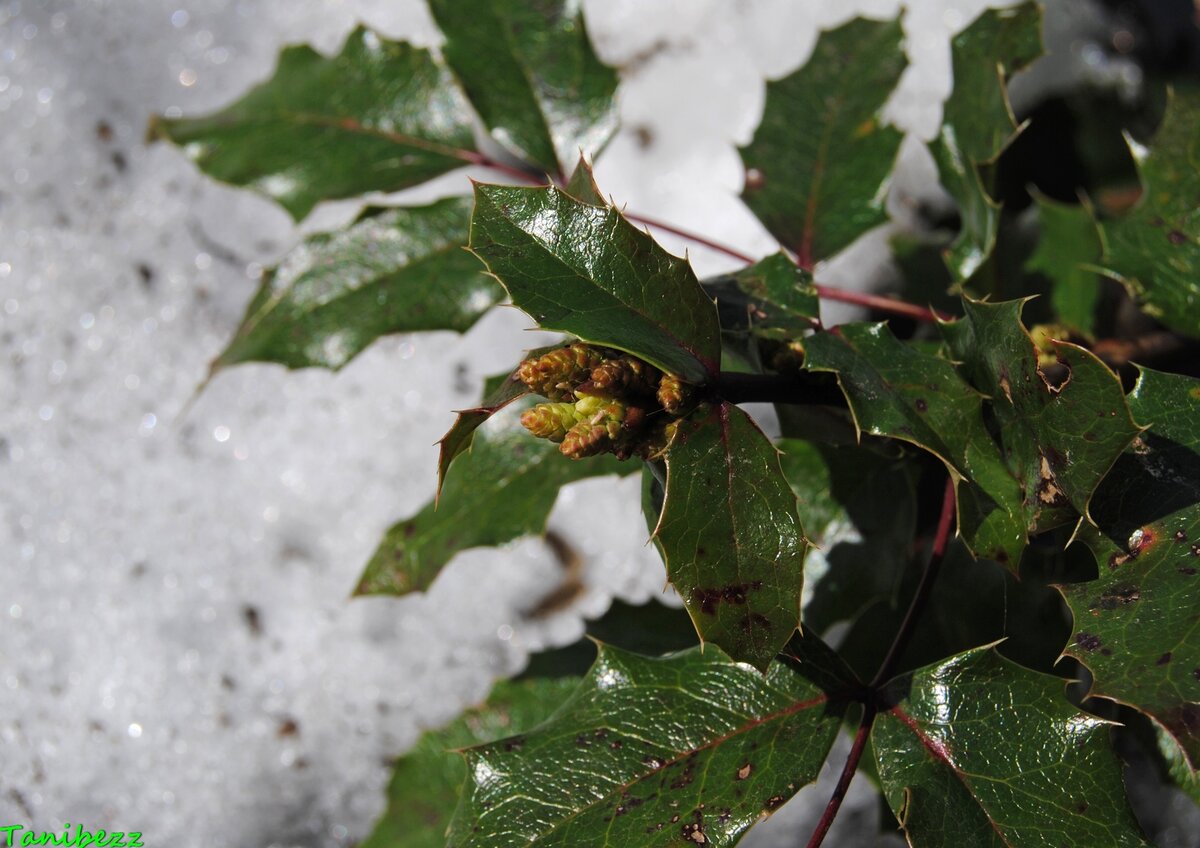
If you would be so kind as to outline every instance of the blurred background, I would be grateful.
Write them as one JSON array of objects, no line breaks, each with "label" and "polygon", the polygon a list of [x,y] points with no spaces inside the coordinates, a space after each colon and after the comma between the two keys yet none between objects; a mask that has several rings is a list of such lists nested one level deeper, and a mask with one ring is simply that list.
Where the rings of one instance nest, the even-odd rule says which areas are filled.
[{"label": "blurred background", "polygon": [[[306,41],[329,53],[360,20],[391,37],[434,46],[441,36],[418,0],[0,0],[0,629],[0,821],[59,832],[65,823],[144,832],[146,845],[342,846],[362,840],[383,807],[389,763],[419,736],[485,696],[495,677],[521,669],[530,651],[573,641],[613,600],[663,599],[664,572],[646,538],[636,479],[584,481],[563,491],[549,524],[582,554],[584,591],[565,610],[531,620],[528,605],[562,580],[561,565],[545,542],[533,539],[457,557],[425,596],[349,600],[361,569],[388,525],[420,508],[433,494],[437,441],[459,409],[475,401],[482,380],[544,340],[515,309],[497,309],[465,336],[443,333],[385,338],[338,373],[254,365],[227,370],[195,396],[211,361],[233,333],[262,273],[306,233],[330,228],[354,217],[356,203],[326,204],[299,227],[268,200],[207,181],[176,149],[142,143],[150,115],[195,115],[224,105],[270,74],[281,46]],[[766,81],[804,62],[819,32],[857,15],[894,17],[894,0],[797,3],[790,0],[596,0],[583,3],[597,51],[621,70],[621,131],[595,165],[599,186],[621,204],[760,256],[775,250],[773,241],[737,199],[744,176],[735,146],[748,143],[761,114]],[[886,290],[889,236],[941,226],[946,206],[921,143],[935,133],[950,84],[949,39],[984,7],[979,1],[917,0],[903,17],[910,65],[885,114],[908,135],[889,205],[894,220],[817,269],[819,282]],[[1140,67],[1117,33],[1146,40],[1121,22],[1120,9],[1063,0],[1050,4],[1046,34],[1056,52],[1025,95],[1029,104],[1085,74],[1119,97],[1141,85]],[[834,776],[825,775],[743,844],[790,845],[816,821]],[[875,795],[859,780],[829,844],[901,844],[896,836],[880,836]],[[700,275],[729,270],[733,260],[662,234],[668,249],[689,254]],[[415,202],[466,190],[465,171],[389,199]]]}]

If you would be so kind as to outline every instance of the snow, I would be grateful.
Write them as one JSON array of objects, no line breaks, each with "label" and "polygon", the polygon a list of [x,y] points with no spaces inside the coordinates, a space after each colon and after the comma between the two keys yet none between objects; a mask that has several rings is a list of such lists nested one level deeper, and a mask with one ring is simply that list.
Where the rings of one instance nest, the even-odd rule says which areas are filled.
[{"label": "snow", "polygon": [[[219,107],[267,76],[282,45],[305,40],[332,51],[359,20],[388,35],[434,45],[440,36],[418,0],[8,0],[0,3],[0,384],[0,552],[0,820],[58,832],[66,822],[144,832],[147,845],[337,846],[363,838],[383,806],[388,759],[486,693],[494,677],[520,668],[528,651],[577,639],[583,614],[600,614],[614,595],[635,601],[661,595],[664,576],[641,523],[636,479],[587,481],[563,492],[550,523],[585,554],[588,593],[569,611],[542,622],[523,621],[519,612],[558,578],[560,566],[536,539],[459,556],[424,597],[348,600],[361,568],[388,525],[418,509],[433,493],[436,440],[486,375],[540,341],[516,310],[497,310],[465,337],[439,333],[382,340],[338,374],[247,365],[220,374],[197,396],[209,363],[230,337],[260,277],[301,235],[349,219],[355,204],[329,204],[301,228],[259,197],[205,180],[177,150],[141,141],[150,114],[195,114]],[[597,164],[598,182],[621,203],[757,254],[774,249],[769,237],[736,199],[742,177],[735,144],[748,142],[763,107],[764,81],[799,66],[823,28],[858,14],[895,15],[893,0],[839,3],[594,0],[584,5],[602,56],[628,66],[619,99],[625,128]],[[971,20],[981,3],[917,3],[906,19],[912,63],[887,110],[895,124],[923,138],[933,134],[949,84],[948,33]],[[828,781],[787,806],[749,845],[796,844],[798,825],[810,827],[829,790]],[[871,235],[821,270],[832,283],[878,280],[883,233]],[[861,780],[843,815],[841,844],[869,844],[876,827],[875,800]],[[730,269],[729,258],[691,246],[691,258],[701,274]],[[465,186],[461,172],[405,197],[424,198]],[[921,168],[919,145],[910,140],[905,158]],[[665,235],[662,242],[681,254],[689,245]]]}]

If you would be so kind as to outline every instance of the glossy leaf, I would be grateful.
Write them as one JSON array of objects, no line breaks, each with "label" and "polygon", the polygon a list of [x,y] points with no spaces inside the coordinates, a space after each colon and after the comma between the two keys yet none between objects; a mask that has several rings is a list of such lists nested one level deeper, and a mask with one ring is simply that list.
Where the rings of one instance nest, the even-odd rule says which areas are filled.
[{"label": "glossy leaf", "polygon": [[361,848],[445,848],[447,828],[457,804],[460,790],[467,777],[467,767],[464,759],[455,749],[488,742],[531,729],[549,717],[579,685],[579,677],[560,677],[498,682],[484,703],[467,711],[445,728],[424,733],[413,748],[396,761],[389,786],[387,809]]},{"label": "glossy leaf", "polygon": [[596,662],[575,693],[549,721],[523,735],[467,750],[469,780],[446,843],[455,848],[514,848],[528,846],[622,846],[733,845],[751,825],[774,810],[816,776],[836,734],[844,709],[845,670],[827,647],[810,637],[796,640],[765,675],[729,659],[711,645],[653,660],[601,644]]},{"label": "glossy leaf", "polygon": [[937,138],[930,145],[941,182],[959,206],[962,221],[960,233],[945,254],[948,265],[961,281],[969,277],[992,252],[998,220],[998,208],[991,196],[991,164],[1018,131],[1007,99],[1006,84],[1011,75],[1042,53],[1040,34],[1041,16],[1037,4],[1028,2],[1016,7],[987,10],[952,40],[953,89],[943,108],[943,122]]},{"label": "glossy leaf", "polygon": [[1067,586],[1063,590],[1075,618],[1073,641],[1065,651],[1085,664],[1095,674],[1093,693],[1125,702],[1149,714],[1175,737],[1194,769],[1200,766],[1200,641],[1196,637],[1200,606],[1200,380],[1143,369],[1128,401],[1136,418],[1151,425],[1120,458],[1093,498],[1092,515],[1097,527],[1081,526],[1078,536],[1096,556],[1100,577],[1095,581]]},{"label": "glossy leaf", "polygon": [[351,33],[338,56],[325,57],[305,45],[284,49],[273,77],[224,110],[202,118],[154,119],[149,135],[174,142],[209,176],[253,189],[279,202],[299,221],[321,200],[354,196],[371,191],[393,191],[413,186],[475,160],[470,110],[448,71],[426,50],[391,41],[361,27]]},{"label": "glossy leaf", "polygon": [[465,250],[471,203],[463,198],[450,198],[425,207],[369,208],[345,230],[312,236],[266,274],[233,340],[213,364],[217,368],[251,361],[274,362],[293,368],[316,366],[339,369],[379,337],[392,333],[447,329],[463,332],[504,295],[500,286],[481,272],[477,262]]},{"label": "glossy leaf", "polygon": [[579,200],[592,205],[603,207],[610,205],[604,197],[595,180],[593,170],[586,158],[581,155],[573,172],[564,189],[566,193]]},{"label": "glossy leaf", "polygon": [[665,561],[669,579],[681,596],[703,641],[715,643],[732,656],[764,670],[799,624],[804,555],[807,545],[796,511],[796,499],[781,471],[776,450],[749,417],[736,406],[724,402],[701,408],[680,423],[667,448],[665,500],[654,537]]},{"label": "glossy leaf", "polygon": [[[1022,489],[1022,507],[1030,531],[1050,528],[1087,514],[1088,499],[1121,452],[1139,432],[1127,406],[1119,379],[1098,358],[1079,346],[1051,340],[1042,359],[1020,320],[1023,300],[995,304],[964,300],[965,318],[942,326],[943,333],[971,383],[990,397],[1002,450]],[[1060,371],[1055,374],[1048,371],[1052,364]]]},{"label": "glossy leaf", "polygon": [[468,3],[461,0],[429,0],[432,13],[447,39],[441,50],[492,136],[513,154],[555,176],[582,151],[596,155],[617,127],[615,95],[617,72],[601,63],[591,48],[579,0],[488,0]]},{"label": "glossy leaf", "polygon": [[886,220],[884,201],[893,164],[902,136],[895,128],[883,126],[880,112],[906,65],[899,21],[879,22],[857,19],[822,35],[805,67],[769,85],[763,118],[751,144],[740,151],[748,173],[742,198],[774,236],[798,255],[801,266],[808,268],[842,249],[861,234]]},{"label": "glossy leaf", "polygon": [[950,362],[899,342],[883,324],[852,324],[839,327],[836,332],[818,333],[805,340],[806,369],[836,373],[860,432],[908,441],[940,458],[959,482],[957,489],[959,530],[973,551],[1004,562],[1015,569],[1027,537],[1027,526],[1021,505],[1022,494],[984,423],[982,396],[961,378]]},{"label": "glossy leaf", "polygon": [[715,310],[686,261],[668,254],[650,236],[624,219],[617,210],[587,204],[553,187],[525,188],[477,184],[470,246],[506,288],[515,304],[533,317],[542,328],[570,333],[585,341],[627,351],[689,382],[701,383],[716,372],[719,356],[719,332]]},{"label": "glossy leaf", "polygon": [[1037,247],[1025,266],[1027,271],[1043,274],[1050,282],[1050,299],[1058,322],[1085,337],[1092,338],[1095,330],[1096,308],[1100,295],[1100,281],[1096,272],[1102,249],[1099,232],[1090,212],[1085,206],[1061,204],[1041,196],[1034,197],[1038,212],[1039,232]]},{"label": "glossy leaf", "polygon": [[1108,722],[1075,710],[1065,698],[1063,680],[1023,669],[983,647],[955,656],[896,680],[889,688],[896,705],[878,714],[871,739],[885,795],[913,848],[973,846],[1046,846],[1129,847],[1146,845],[1125,799],[1120,763],[1110,748]]},{"label": "glossy leaf", "polygon": [[1133,211],[1125,217],[1103,224],[1106,245],[1105,266],[1128,287],[1144,308],[1168,326],[1194,336],[1200,336],[1200,203],[1196,202],[1200,191],[1200,88],[1191,85],[1174,90],[1161,126],[1148,148],[1133,146],[1144,188],[1144,195]]},{"label": "glossy leaf", "polygon": [[572,461],[565,459],[551,442],[532,439],[518,422],[512,406],[474,434],[473,450],[459,456],[451,467],[437,505],[431,502],[415,515],[391,527],[368,564],[355,593],[400,595],[427,589],[444,566],[457,552],[475,547],[502,544],[523,536],[542,533],[560,487],[577,479],[637,470],[608,456]]}]

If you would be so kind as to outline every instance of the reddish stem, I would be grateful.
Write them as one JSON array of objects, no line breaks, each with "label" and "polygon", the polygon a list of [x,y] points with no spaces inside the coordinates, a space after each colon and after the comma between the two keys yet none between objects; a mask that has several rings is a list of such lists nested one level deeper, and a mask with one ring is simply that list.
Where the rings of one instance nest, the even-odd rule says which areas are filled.
[{"label": "reddish stem", "polygon": [[624,216],[629,219],[672,234],[744,262],[751,264],[756,261],[754,257],[708,238],[657,220],[636,213],[624,212]]},{"label": "reddish stem", "polygon": [[849,787],[854,777],[866,747],[876,714],[876,707],[872,702],[864,705],[864,714],[857,731],[850,751],[834,790],[808,843],[807,848],[819,848],[832,825],[848,792]]},{"label": "reddish stem", "polygon": [[815,288],[820,298],[862,306],[924,322],[946,321],[953,320],[954,316],[929,308],[919,306],[887,297],[865,293],[845,290],[816,283]]}]

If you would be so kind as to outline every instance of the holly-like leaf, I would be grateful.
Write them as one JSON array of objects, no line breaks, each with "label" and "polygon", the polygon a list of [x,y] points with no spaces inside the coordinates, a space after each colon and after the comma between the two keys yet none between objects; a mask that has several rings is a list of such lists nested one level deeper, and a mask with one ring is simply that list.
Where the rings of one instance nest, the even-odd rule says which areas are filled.
[{"label": "holly-like leaf", "polygon": [[1007,99],[1007,79],[1041,53],[1041,13],[1036,3],[1028,2],[1014,8],[985,10],[974,22],[952,40],[953,89],[943,108],[943,122],[937,138],[929,145],[943,185],[958,204],[962,220],[960,233],[945,253],[947,264],[961,281],[969,277],[991,253],[995,240],[999,209],[990,194],[993,162],[1018,131]]},{"label": "holly-like leaf", "polygon": [[1145,192],[1135,209],[1126,216],[1103,225],[1106,246],[1104,263],[1149,312],[1171,328],[1200,337],[1200,203],[1196,203],[1200,190],[1200,87],[1179,87],[1173,92],[1162,124],[1149,149],[1133,146]]},{"label": "holly-like leaf", "polygon": [[718,369],[720,342],[716,311],[686,261],[668,254],[649,235],[632,225],[616,210],[585,203],[554,187],[528,188],[476,184],[470,246],[507,290],[515,304],[529,314],[544,328],[571,333],[582,340],[623,350],[691,383],[704,383]]},{"label": "holly-like leaf", "polygon": [[449,72],[426,50],[391,41],[361,27],[351,33],[338,56],[324,57],[308,46],[293,46],[282,51],[274,76],[225,109],[207,117],[153,120],[148,135],[174,142],[210,176],[237,185],[249,187],[279,202],[299,221],[321,200],[354,196],[371,191],[396,191],[425,181],[476,160],[470,111]]},{"label": "holly-like leaf", "polygon": [[1098,484],[1123,450],[1140,431],[1131,416],[1119,378],[1092,354],[1076,345],[1051,340],[1042,359],[1020,320],[1024,300],[992,304],[964,299],[964,319],[940,325],[952,351],[971,383],[990,397],[1002,451],[1022,490],[1022,507],[1030,531],[1050,528],[1087,514],[1088,503]]},{"label": "holly-like leaf", "polygon": [[877,716],[871,739],[885,795],[913,848],[964,846],[1146,846],[1126,801],[1120,763],[1110,748],[1108,722],[1075,710],[1064,697],[1064,680],[1023,669],[984,647],[960,654],[893,681],[889,688],[894,705]]},{"label": "holly-like leaf", "polygon": [[666,497],[654,536],[662,553],[670,580],[682,597],[703,641],[715,643],[736,659],[764,669],[799,625],[804,556],[807,544],[796,510],[796,499],[781,471],[777,451],[744,411],[730,404],[723,402],[701,408],[679,423],[666,451]]},{"label": "holly-like leaf", "polygon": [[617,72],[601,63],[591,48],[579,0],[489,0],[467,3],[456,0],[430,0],[431,11],[447,39],[441,50],[494,139],[515,155],[555,176],[583,150],[593,155],[600,151],[617,126],[615,96]]},{"label": "holly-like leaf", "polygon": [[1022,508],[1022,494],[985,425],[982,396],[959,376],[952,363],[899,342],[884,324],[848,324],[832,332],[817,333],[805,340],[805,366],[808,370],[835,372],[860,432],[901,439],[929,451],[942,460],[959,483],[957,487],[959,531],[974,552],[1002,561],[1015,570],[1027,538],[1027,525]]},{"label": "holly-like leaf", "polygon": [[748,173],[742,199],[780,242],[795,251],[805,269],[841,250],[867,230],[886,220],[884,201],[893,164],[902,136],[895,128],[883,126],[880,111],[906,66],[899,21],[879,22],[857,19],[822,35],[805,67],[768,85],[764,116],[751,144],[740,151]]},{"label": "holly-like leaf", "polygon": [[604,197],[595,180],[592,167],[585,157],[581,155],[575,169],[565,187],[566,193],[579,200],[596,206],[605,207],[610,204]]},{"label": "holly-like leaf", "polygon": [[601,644],[596,662],[575,693],[550,720],[523,735],[467,750],[469,780],[449,832],[448,844],[461,848],[609,845],[634,846],[733,845],[751,825],[774,810],[816,776],[833,741],[844,711],[848,676],[836,656],[814,638],[797,638],[764,675],[729,659],[711,645],[653,660]]},{"label": "holly-like leaf", "polygon": [[1035,195],[1040,230],[1036,249],[1025,265],[1027,271],[1043,274],[1051,283],[1050,298],[1058,323],[1089,339],[1094,336],[1096,307],[1100,297],[1100,283],[1096,271],[1101,255],[1102,247],[1099,232],[1090,212],[1086,206],[1061,204],[1039,195]]},{"label": "holly-like leaf", "polygon": [[445,728],[424,733],[413,748],[396,761],[389,787],[387,809],[361,848],[445,848],[446,831],[458,802],[459,792],[468,775],[466,762],[456,749],[493,741],[531,729],[549,717],[579,685],[578,676],[503,681],[496,684],[486,702],[467,711]]},{"label": "holly-like leaf", "polygon": [[474,434],[473,450],[459,456],[450,469],[437,505],[431,502],[413,516],[391,527],[367,566],[355,593],[359,595],[381,594],[400,595],[427,589],[450,558],[460,551],[479,546],[498,545],[526,535],[542,533],[560,487],[578,479],[637,470],[606,456],[572,462],[563,458],[554,443],[532,439],[520,425],[511,406]]},{"label": "holly-like leaf", "polygon": [[471,203],[465,198],[449,198],[424,207],[369,208],[345,230],[311,236],[265,276],[233,340],[214,362],[216,368],[252,361],[275,362],[294,368],[317,366],[338,370],[380,336],[393,333],[448,329],[463,332],[503,296],[502,288],[480,271],[478,264],[465,250]]},{"label": "holly-like leaf", "polygon": [[1143,369],[1128,401],[1136,418],[1151,425],[1120,458],[1093,498],[1091,513],[1097,527],[1081,526],[1078,536],[1096,556],[1100,578],[1062,589],[1074,616],[1075,636],[1065,652],[1083,662],[1095,674],[1094,693],[1127,703],[1149,714],[1175,737],[1194,771],[1200,764],[1200,640],[1196,639],[1200,591],[1200,380]]}]

